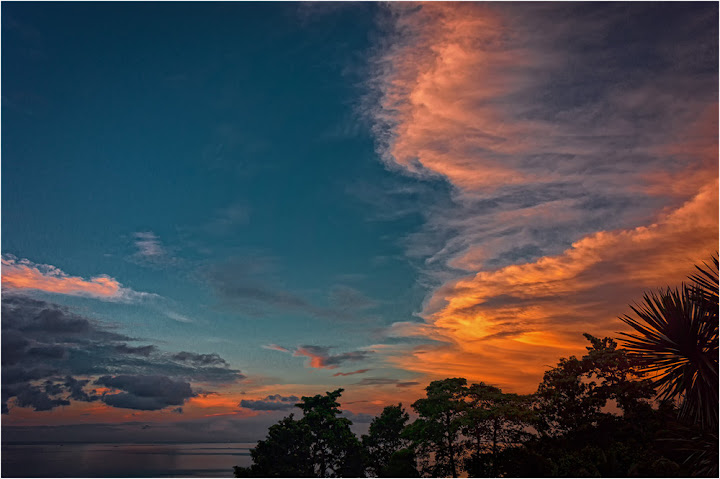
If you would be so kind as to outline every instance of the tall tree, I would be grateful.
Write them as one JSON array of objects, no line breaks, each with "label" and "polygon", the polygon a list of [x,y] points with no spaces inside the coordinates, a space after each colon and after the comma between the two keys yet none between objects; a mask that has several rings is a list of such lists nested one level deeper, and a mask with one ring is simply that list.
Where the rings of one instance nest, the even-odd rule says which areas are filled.
[{"label": "tall tree", "polygon": [[[409,446],[409,442],[402,434],[409,420],[409,415],[403,408],[401,403],[396,406],[387,406],[378,417],[374,418],[370,425],[368,434],[362,436],[362,442],[366,455],[366,464],[368,472],[371,476],[384,477],[402,477],[409,473],[410,477],[417,475],[414,466],[414,457],[408,452],[399,453],[399,451],[404,450]],[[404,458],[405,464],[401,464]]]},{"label": "tall tree", "polygon": [[623,333],[625,346],[642,362],[644,371],[651,373],[655,376],[655,385],[659,388],[660,398],[681,402],[679,418],[687,423],[685,431],[676,431],[677,445],[689,454],[687,461],[692,464],[695,474],[718,476],[718,290],[720,285],[718,278],[718,257],[717,252],[712,258],[711,264],[705,263],[701,266],[696,266],[697,272],[689,277],[691,284],[684,284],[679,288],[645,293],[642,304],[631,307],[636,317],[626,316],[619,318],[634,329],[635,333]]},{"label": "tall tree", "polygon": [[463,448],[460,436],[467,405],[465,401],[467,380],[463,378],[449,378],[444,380],[434,381],[426,388],[426,398],[418,399],[412,406],[420,417],[408,427],[408,435],[413,441],[413,445],[423,458],[423,468],[425,472],[434,477],[447,476],[458,477],[460,470],[460,459],[463,453]]},{"label": "tall tree", "polygon": [[332,392],[311,397],[302,397],[302,401],[295,406],[303,410],[303,417],[296,421],[292,414],[270,428],[266,439],[258,442],[257,446],[251,450],[253,465],[248,468],[235,467],[236,477],[363,477],[362,448],[357,438],[350,429],[351,420],[339,416],[341,412],[337,400],[344,389],[339,389]]},{"label": "tall tree", "polygon": [[[489,474],[497,477],[499,473],[499,462],[500,450],[508,446],[517,444],[525,440],[529,436],[525,429],[533,420],[534,414],[531,407],[531,397],[514,394],[503,393],[501,389],[482,383],[470,385],[467,392],[469,402],[462,431],[467,438],[468,448],[471,454],[465,459],[466,469],[470,475],[476,477]],[[489,470],[485,467],[485,457],[490,457],[491,465]]]},{"label": "tall tree", "polygon": [[315,477],[315,469],[311,460],[311,446],[310,439],[311,435],[308,426],[301,420],[295,420],[292,414],[269,428],[267,438],[258,442],[250,451],[253,464],[248,468],[234,466],[235,477]]},{"label": "tall tree", "polygon": [[323,395],[316,395],[312,397],[302,397],[302,402],[298,404],[304,415],[302,420],[307,426],[310,433],[310,457],[314,467],[316,477],[340,477],[344,476],[355,477],[363,475],[361,460],[361,447],[359,441],[350,429],[351,421],[346,418],[340,417],[341,411],[337,401],[344,389],[338,389]]}]

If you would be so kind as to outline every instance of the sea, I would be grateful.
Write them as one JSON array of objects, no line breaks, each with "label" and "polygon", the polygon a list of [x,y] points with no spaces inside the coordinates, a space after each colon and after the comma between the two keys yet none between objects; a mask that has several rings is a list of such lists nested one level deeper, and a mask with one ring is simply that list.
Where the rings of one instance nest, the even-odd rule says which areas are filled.
[{"label": "sea", "polygon": [[137,444],[123,443],[119,444],[77,443],[55,444],[22,444],[2,443],[2,450],[0,476],[4,478],[9,477],[124,477],[132,478],[141,477],[233,477],[233,465],[248,466],[251,462],[249,448],[254,447],[257,443],[209,443]]}]

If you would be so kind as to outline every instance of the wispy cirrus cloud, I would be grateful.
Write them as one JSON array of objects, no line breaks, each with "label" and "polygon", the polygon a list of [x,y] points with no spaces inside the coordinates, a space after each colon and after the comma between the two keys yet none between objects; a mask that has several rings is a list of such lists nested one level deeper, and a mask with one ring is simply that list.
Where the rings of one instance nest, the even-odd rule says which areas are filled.
[{"label": "wispy cirrus cloud", "polygon": [[[367,110],[374,122],[379,152],[389,168],[420,178],[445,181],[451,188],[451,203],[428,212],[424,229],[407,238],[407,255],[423,259],[423,280],[434,287],[423,307],[421,323],[395,323],[391,335],[432,338],[442,344],[403,347],[392,356],[399,366],[437,376],[460,373],[474,379],[491,380],[508,387],[529,390],[540,380],[543,369],[561,356],[583,350],[580,333],[610,334],[621,327],[615,319],[643,290],[681,281],[694,263],[707,258],[717,247],[717,9],[703,6],[616,4],[586,8],[575,5],[527,4],[428,3],[390,5],[388,40],[378,53],[372,85],[378,101]],[[658,15],[671,20],[661,32],[651,23]],[[697,50],[698,33],[713,48]]]},{"label": "wispy cirrus cloud", "polygon": [[26,259],[19,259],[12,255],[4,254],[2,258],[2,283],[4,288],[15,291],[34,290],[66,295],[90,297],[106,301],[132,301],[157,296],[151,293],[139,292],[124,287],[115,279],[107,275],[100,275],[86,279],[81,277],[68,275],[57,267],[46,264],[38,264]]},{"label": "wispy cirrus cloud", "polygon": [[398,379],[390,378],[365,378],[355,384],[359,386],[382,386],[391,385],[400,388],[406,388],[419,385],[422,383],[415,381],[402,381]]},{"label": "wispy cirrus cloud", "polygon": [[[356,289],[349,286],[337,284],[331,287],[327,295],[326,305],[308,299],[301,293],[277,286],[283,279],[275,273],[274,259],[259,257],[256,258],[235,258],[224,263],[207,268],[203,273],[209,284],[227,307],[235,311],[252,316],[259,317],[280,313],[290,312],[320,319],[346,321],[356,319],[378,304]],[[278,278],[274,281],[269,280],[274,277]]]},{"label": "wispy cirrus cloud", "polygon": [[363,374],[371,370],[369,369],[362,369],[358,370],[344,373],[340,372],[333,374],[333,377],[347,376],[359,374]]},{"label": "wispy cirrus cloud", "polygon": [[133,233],[134,245],[137,250],[131,257],[132,261],[140,264],[157,267],[161,267],[176,263],[178,259],[173,257],[157,235],[151,231],[137,232]]}]

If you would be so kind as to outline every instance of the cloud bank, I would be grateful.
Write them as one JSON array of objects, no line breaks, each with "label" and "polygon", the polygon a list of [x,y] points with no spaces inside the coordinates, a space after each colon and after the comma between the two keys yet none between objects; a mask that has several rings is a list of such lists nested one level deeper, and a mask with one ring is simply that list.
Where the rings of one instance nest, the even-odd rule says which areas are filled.
[{"label": "cloud bank", "polygon": [[69,404],[73,401],[101,401],[110,406],[129,409],[156,410],[172,406],[180,406],[195,394],[190,383],[218,385],[234,384],[245,377],[240,371],[230,368],[226,361],[215,353],[205,354],[186,352],[171,354],[160,351],[155,345],[128,345],[139,340],[114,331],[109,325],[78,314],[63,306],[5,292],[2,299],[2,412],[12,414],[12,406],[29,407],[42,411]]},{"label": "cloud bank", "polygon": [[393,337],[416,336],[441,341],[440,345],[411,346],[390,359],[399,366],[436,377],[460,374],[518,390],[532,390],[544,370],[563,355],[582,351],[581,333],[610,334],[623,327],[616,319],[643,290],[680,282],[696,263],[706,259],[718,248],[717,145],[717,9],[705,6],[614,4],[610,5],[430,3],[390,5],[387,40],[377,55],[371,85],[378,101],[369,107],[380,154],[388,168],[423,179],[445,181],[451,188],[452,203],[429,211],[424,230],[407,238],[407,255],[423,260],[424,282],[437,285],[423,304],[421,323],[395,323],[388,333]]}]

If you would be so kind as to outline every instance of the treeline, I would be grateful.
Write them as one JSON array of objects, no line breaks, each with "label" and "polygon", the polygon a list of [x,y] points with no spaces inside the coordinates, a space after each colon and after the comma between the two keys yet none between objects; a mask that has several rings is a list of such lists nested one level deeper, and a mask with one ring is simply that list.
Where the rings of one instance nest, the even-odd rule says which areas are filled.
[{"label": "treeline", "polygon": [[536,393],[529,395],[510,394],[483,383],[468,385],[464,378],[449,378],[428,384],[425,396],[410,405],[417,418],[413,422],[402,404],[388,406],[371,422],[368,433],[359,438],[350,430],[351,421],[341,416],[339,401],[343,389],[303,399],[298,405],[303,415],[297,419],[292,414],[269,428],[268,437],[251,450],[252,467],[235,467],[235,477],[535,477],[554,476],[587,477],[676,477],[699,476],[718,477],[718,260],[713,257],[713,267],[706,265],[682,288],[647,294],[642,305],[633,308],[637,317],[620,318],[635,329],[635,333],[624,335],[624,350],[611,338],[600,339],[585,333],[589,344],[586,355],[561,359],[556,366],[545,373]]}]

